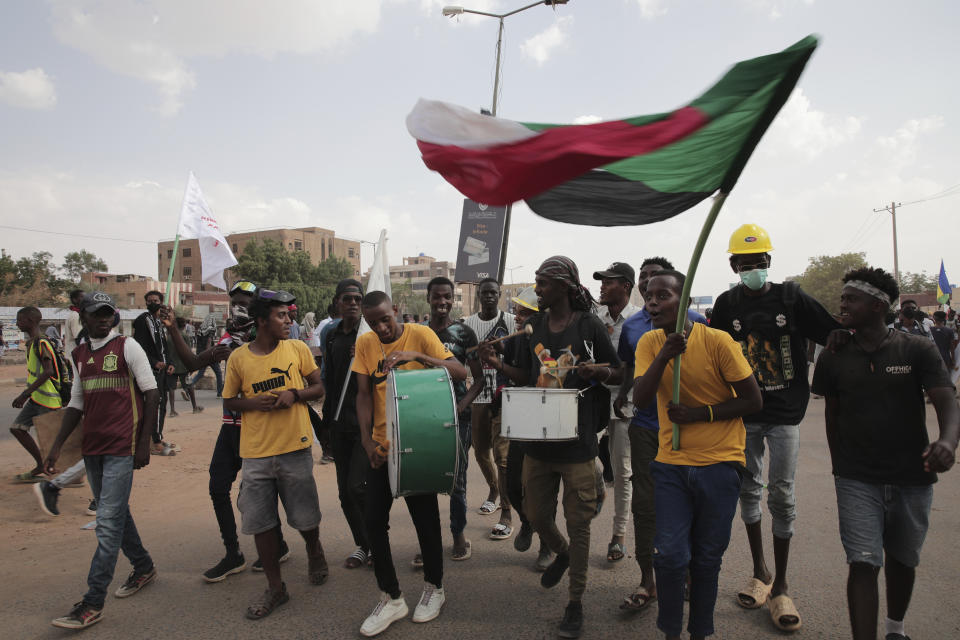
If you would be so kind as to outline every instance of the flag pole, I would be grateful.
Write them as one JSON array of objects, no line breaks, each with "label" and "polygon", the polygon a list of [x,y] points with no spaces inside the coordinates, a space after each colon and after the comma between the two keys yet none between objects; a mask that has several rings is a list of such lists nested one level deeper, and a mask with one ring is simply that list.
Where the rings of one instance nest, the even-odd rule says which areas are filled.
[{"label": "flag pole", "polygon": [[179,233],[176,234],[173,251],[166,284],[166,290],[164,296],[164,304],[169,305],[174,267],[178,253],[178,249],[180,237]]},{"label": "flag pole", "polygon": [[[706,242],[718,215],[728,194],[721,192],[716,196],[702,228],[689,265],[681,295],[676,328],[676,333],[683,333],[687,319],[687,309],[690,293],[698,265]],[[673,403],[679,403],[681,364],[682,354],[676,356],[674,362],[673,385]],[[680,432],[679,427],[675,422],[672,426],[672,450],[680,450]]]}]

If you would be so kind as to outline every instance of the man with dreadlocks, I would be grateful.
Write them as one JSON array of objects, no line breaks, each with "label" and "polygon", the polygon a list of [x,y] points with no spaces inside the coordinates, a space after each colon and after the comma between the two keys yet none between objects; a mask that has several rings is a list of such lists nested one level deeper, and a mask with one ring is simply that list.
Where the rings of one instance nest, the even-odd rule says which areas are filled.
[{"label": "man with dreadlocks", "polygon": [[[567,257],[555,256],[546,260],[536,272],[535,289],[540,310],[526,322],[532,329],[527,348],[518,356],[516,366],[502,364],[503,372],[518,385],[584,390],[578,404],[578,440],[522,443],[525,456],[523,467],[524,510],[534,529],[557,556],[541,577],[542,587],[555,587],[569,567],[569,602],[558,630],[560,638],[578,638],[582,630],[583,616],[581,601],[586,585],[591,521],[597,512],[598,502],[595,460],[598,453],[596,433],[605,427],[609,417],[609,392],[603,384],[618,385],[622,374],[617,356],[605,326],[592,312],[592,296],[582,285],[576,265]],[[569,541],[560,533],[554,521],[561,480],[563,484],[562,500]]]}]

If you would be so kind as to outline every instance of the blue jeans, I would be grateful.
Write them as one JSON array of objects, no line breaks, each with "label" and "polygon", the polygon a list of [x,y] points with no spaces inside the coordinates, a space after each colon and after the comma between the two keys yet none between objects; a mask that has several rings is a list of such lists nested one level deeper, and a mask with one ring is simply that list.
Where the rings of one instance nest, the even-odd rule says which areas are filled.
[{"label": "blue jeans", "polygon": [[718,579],[722,558],[730,539],[732,522],[736,509],[741,482],[739,474],[732,464],[719,463],[702,467],[671,465],[653,461],[650,466],[655,488],[656,529],[653,561],[656,575],[658,598],[658,628],[668,635],[677,636],[681,633],[684,601],[683,592],[688,569],[691,577],[688,632],[694,635],[710,635],[714,633],[713,614],[717,596]]},{"label": "blue jeans", "polygon": [[119,551],[123,551],[137,573],[147,573],[153,566],[153,561],[142,544],[128,506],[133,476],[133,456],[120,456],[98,455],[84,457],[88,480],[97,504],[96,531],[98,546],[92,559],[87,581],[89,590],[83,597],[83,601],[99,609],[103,607],[108,587],[112,581]]},{"label": "blue jeans", "polygon": [[469,411],[459,416],[458,434],[460,442],[459,465],[453,491],[450,495],[450,528],[453,535],[457,536],[463,533],[467,522],[466,516],[467,512],[466,494],[467,476],[467,471],[469,459],[469,452],[472,440],[471,423],[471,415]]},{"label": "blue jeans", "polygon": [[763,461],[766,444],[769,448],[768,491],[767,504],[771,515],[773,536],[786,540],[792,537],[794,530],[793,524],[796,518],[795,480],[799,446],[799,426],[762,423],[745,423],[746,437],[745,455],[747,472],[744,476],[740,496],[741,516],[744,524],[754,524],[761,520],[761,504],[763,488]]},{"label": "blue jeans", "polygon": [[[223,376],[219,362],[215,362],[214,364],[208,365],[213,371],[216,378],[217,395],[221,396],[224,383]],[[192,386],[203,376],[207,368],[206,365],[195,373],[193,377],[188,380],[188,384]]]}]

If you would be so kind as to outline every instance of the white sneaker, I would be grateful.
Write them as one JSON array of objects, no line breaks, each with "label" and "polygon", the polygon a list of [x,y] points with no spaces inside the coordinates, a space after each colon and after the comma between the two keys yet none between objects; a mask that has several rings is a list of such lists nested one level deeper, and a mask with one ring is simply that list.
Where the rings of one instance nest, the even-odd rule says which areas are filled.
[{"label": "white sneaker", "polygon": [[436,618],[439,614],[442,607],[445,602],[445,593],[443,588],[439,588],[428,582],[425,582],[423,592],[420,600],[415,609],[412,621],[416,623],[420,623],[427,622]]},{"label": "white sneaker", "polygon": [[375,608],[363,623],[360,629],[361,634],[368,637],[375,636],[387,629],[395,621],[404,618],[409,612],[408,606],[402,596],[396,599],[391,599],[387,593],[381,591],[381,597]]}]

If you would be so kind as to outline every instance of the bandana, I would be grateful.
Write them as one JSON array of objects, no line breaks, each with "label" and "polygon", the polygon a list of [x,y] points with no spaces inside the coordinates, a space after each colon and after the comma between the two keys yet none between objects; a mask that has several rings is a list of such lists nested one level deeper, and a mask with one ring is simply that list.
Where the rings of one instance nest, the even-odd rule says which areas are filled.
[{"label": "bandana", "polygon": [[844,283],[844,286],[850,286],[880,300],[888,305],[891,305],[891,300],[888,294],[871,284],[864,281],[855,280],[851,280]]},{"label": "bandana", "polygon": [[564,282],[567,286],[572,310],[587,311],[591,309],[593,302],[592,294],[581,284],[577,266],[571,259],[565,256],[553,256],[544,261],[536,272],[536,275]]}]

